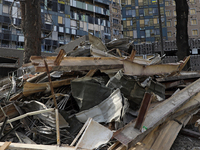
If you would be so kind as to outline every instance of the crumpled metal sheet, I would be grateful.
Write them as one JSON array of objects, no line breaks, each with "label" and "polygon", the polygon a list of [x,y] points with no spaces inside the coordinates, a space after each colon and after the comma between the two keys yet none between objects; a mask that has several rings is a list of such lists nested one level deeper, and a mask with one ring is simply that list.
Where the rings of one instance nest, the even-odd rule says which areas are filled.
[{"label": "crumpled metal sheet", "polygon": [[120,88],[121,91],[124,96],[129,99],[130,107],[131,109],[135,109],[137,104],[138,106],[141,102],[144,96],[145,92],[152,92],[158,95],[162,98],[165,98],[165,87],[161,84],[154,81],[150,78],[146,78],[148,79],[143,82],[142,81],[142,86],[141,83],[139,81],[134,78],[130,76],[127,76],[123,74],[122,70],[120,70],[116,75],[109,80],[106,86],[112,88]]},{"label": "crumpled metal sheet", "polygon": [[89,122],[82,136],[76,146],[76,148],[87,149],[93,149],[97,148],[103,144],[107,143],[112,137],[113,136],[113,132],[109,130],[109,129],[94,121],[90,118]]},{"label": "crumpled metal sheet", "polygon": [[102,85],[98,82],[92,78],[88,77],[83,77],[85,78],[79,78],[72,81],[71,84],[72,95],[75,99],[78,104],[79,107],[81,111],[89,109],[97,105],[107,98],[108,97],[109,97],[112,92],[112,89],[104,86]]},{"label": "crumpled metal sheet", "polygon": [[[31,112],[34,111],[47,109],[47,107],[42,103],[37,101],[31,100],[33,101],[26,101],[23,103],[19,105],[19,106],[27,112]],[[52,112],[48,113],[44,113],[36,115],[39,118],[45,123],[55,128],[56,125],[55,112]],[[70,127],[69,126],[69,125],[61,115],[59,113],[59,124],[60,128]]]},{"label": "crumpled metal sheet", "polygon": [[[118,121],[120,121],[120,118],[122,114],[123,107],[128,108],[128,103],[125,102],[125,105],[123,105],[123,99],[121,93],[119,89],[116,89],[110,96],[98,105],[88,110],[83,111],[76,114],[77,119],[81,122],[85,123],[86,122],[88,118],[92,118],[96,121],[99,122],[103,122],[107,123],[113,121],[113,120]],[[123,115],[125,112],[126,111],[123,111]]]},{"label": "crumpled metal sheet", "polygon": [[107,48],[102,41],[98,38],[90,34],[88,34],[89,36],[89,41],[91,44],[92,45],[96,48],[105,52],[107,51]]}]

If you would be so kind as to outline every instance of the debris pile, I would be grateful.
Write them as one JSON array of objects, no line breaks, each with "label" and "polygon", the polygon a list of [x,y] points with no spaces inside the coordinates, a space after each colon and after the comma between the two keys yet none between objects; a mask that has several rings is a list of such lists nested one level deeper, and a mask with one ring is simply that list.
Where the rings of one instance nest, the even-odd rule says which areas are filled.
[{"label": "debris pile", "polygon": [[[155,150],[162,149],[166,150],[170,148],[181,129],[188,133],[187,129],[182,129],[188,122],[193,115],[199,113],[200,99],[200,74],[196,72],[181,72],[190,57],[182,61],[175,63],[162,64],[162,57],[156,55],[147,59],[142,59],[136,56],[136,52],[133,48],[133,42],[126,38],[112,41],[105,44],[99,39],[89,34],[89,41],[78,41],[78,45],[70,51],[66,50],[67,46],[59,51],[58,56],[45,57],[31,56],[31,64],[26,64],[21,68],[23,71],[23,76],[16,76],[14,73],[10,76],[0,81],[0,112],[0,141],[0,146],[10,149],[99,149],[108,149],[112,150],[117,149],[151,149]],[[200,117],[197,117],[195,126],[200,130]]]}]

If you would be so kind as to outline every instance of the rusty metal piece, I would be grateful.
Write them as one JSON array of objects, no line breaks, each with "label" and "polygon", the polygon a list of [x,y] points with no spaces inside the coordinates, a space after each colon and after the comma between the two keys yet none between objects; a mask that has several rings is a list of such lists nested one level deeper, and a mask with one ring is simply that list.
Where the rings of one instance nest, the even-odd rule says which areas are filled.
[{"label": "rusty metal piece", "polygon": [[141,127],[147,113],[149,105],[150,105],[152,98],[152,94],[148,93],[145,93],[141,106],[139,112],[136,122],[134,129],[135,128],[140,130]]},{"label": "rusty metal piece", "polygon": [[44,58],[44,62],[46,69],[47,73],[50,85],[52,95],[53,95],[54,104],[55,106],[56,120],[56,127],[57,141],[57,145],[60,145],[60,135],[59,122],[58,109],[57,102],[55,97],[54,90],[52,84],[51,78],[47,63],[46,62]]}]

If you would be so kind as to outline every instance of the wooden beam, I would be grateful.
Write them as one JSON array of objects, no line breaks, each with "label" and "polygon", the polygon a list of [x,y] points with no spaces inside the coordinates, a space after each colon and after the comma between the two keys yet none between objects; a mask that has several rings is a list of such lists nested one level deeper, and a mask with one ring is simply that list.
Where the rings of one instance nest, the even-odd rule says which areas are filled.
[{"label": "wooden beam", "polygon": [[[40,83],[34,83],[26,82],[24,85],[23,91],[23,95],[26,96],[28,96],[35,93],[42,92],[48,89],[49,88],[49,84],[48,82]],[[55,81],[52,81],[53,88],[55,88],[65,85],[69,85],[70,83],[74,78],[69,78],[67,79]]]},{"label": "wooden beam", "polygon": [[[70,146],[63,146],[59,147],[61,146],[51,145],[47,145],[35,144],[31,144],[15,143],[11,143],[8,148],[12,150],[20,149],[21,150],[21,149],[30,150],[42,150],[40,149],[45,150],[75,150],[75,148]],[[1,147],[4,143],[5,142],[0,142],[0,145]]]},{"label": "wooden beam", "polygon": [[152,98],[152,94],[148,93],[145,93],[143,100],[140,107],[138,116],[136,120],[135,127],[136,129],[140,130],[143,122],[147,113],[149,105],[150,105]]},{"label": "wooden beam", "polygon": [[[122,63],[119,59],[111,57],[64,57],[62,61],[59,66],[56,66],[54,63],[56,57],[51,56],[53,57],[46,57],[45,59],[47,62],[50,71],[54,71],[58,70],[63,71],[74,71],[85,70],[102,69],[106,69],[104,70],[113,69],[123,69],[123,61]],[[43,60],[43,58],[38,56],[32,56],[30,59],[35,67],[36,68],[36,72],[44,72],[45,70],[45,66]]]},{"label": "wooden beam", "polygon": [[131,62],[128,60],[123,60],[124,66],[124,73],[125,75],[140,76],[149,76],[162,74],[166,75],[164,74],[169,74],[175,71],[177,71],[180,65],[180,63],[166,64],[156,64],[148,65],[132,62]]},{"label": "wooden beam", "polygon": [[123,144],[130,147],[134,145],[139,141],[142,139],[157,126],[164,122],[167,118],[182,106],[188,101],[194,97],[199,91],[200,93],[200,88],[199,83],[200,85],[200,79],[198,79],[198,80],[191,84],[187,87],[163,102],[154,108],[148,113],[144,122],[143,121],[143,125],[148,129],[144,132],[141,132],[136,129],[134,129],[135,123],[136,122],[132,122],[127,125],[114,136],[115,138]]},{"label": "wooden beam", "polygon": [[129,60],[132,61],[134,60],[135,56],[137,51],[133,49],[130,56]]},{"label": "wooden beam", "polygon": [[7,149],[12,142],[5,142],[0,148],[0,150],[4,150]]},{"label": "wooden beam", "polygon": [[61,49],[59,53],[54,62],[54,65],[59,66],[64,57],[66,53],[65,50]]}]

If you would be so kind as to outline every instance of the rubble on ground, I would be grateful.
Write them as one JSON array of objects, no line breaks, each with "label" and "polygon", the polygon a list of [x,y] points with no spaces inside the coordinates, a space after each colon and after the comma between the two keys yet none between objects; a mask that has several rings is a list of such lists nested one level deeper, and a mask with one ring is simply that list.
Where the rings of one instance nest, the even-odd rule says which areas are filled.
[{"label": "rubble on ground", "polygon": [[[190,58],[190,56],[180,62],[163,64],[162,57],[157,54],[147,59],[142,59],[137,57],[137,53],[133,48],[133,42],[126,38],[115,40],[105,44],[98,38],[89,34],[89,41],[85,41],[83,37],[77,40],[76,46],[76,40],[60,48],[57,56],[46,57],[32,56],[30,59],[31,63],[27,64],[20,68],[22,72],[21,76],[14,73],[14,72],[7,77],[0,80],[0,127],[0,146],[6,149],[43,149],[47,150],[60,149],[101,149],[118,150],[122,149],[137,150],[146,150],[150,149],[155,150],[169,150],[176,138],[179,132],[186,134],[193,135],[198,138],[200,129],[200,117],[199,113],[200,107],[200,73],[187,71],[186,73],[182,70]],[[193,122],[198,130],[194,133],[184,127],[196,116]]]}]

